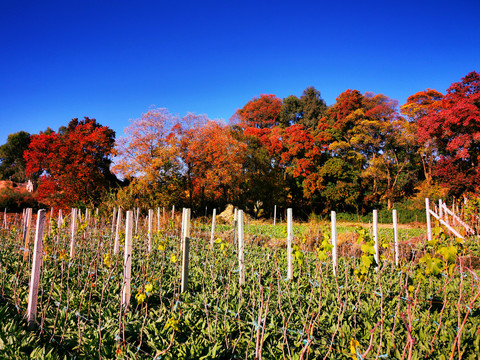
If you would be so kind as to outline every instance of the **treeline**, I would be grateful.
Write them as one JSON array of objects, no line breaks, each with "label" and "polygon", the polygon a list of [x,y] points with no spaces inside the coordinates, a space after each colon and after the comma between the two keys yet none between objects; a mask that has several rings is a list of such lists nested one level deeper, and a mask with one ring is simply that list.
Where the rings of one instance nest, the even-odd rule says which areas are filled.
[{"label": "treeline", "polygon": [[[292,95],[282,100],[274,95],[262,95],[255,97],[236,112],[227,124],[209,119],[202,115],[188,114],[183,117],[174,116],[165,109],[151,109],[125,129],[126,137],[115,140],[115,132],[92,119],[72,120],[67,127],[27,137],[21,146],[12,146],[13,141],[20,133],[10,135],[8,142],[0,148],[2,178],[33,179],[38,186],[37,199],[50,206],[95,205],[106,201],[125,206],[188,206],[200,212],[206,208],[221,208],[228,203],[235,203],[254,215],[271,215],[275,204],[280,208],[293,207],[297,214],[325,213],[331,210],[361,214],[382,206],[387,209],[399,205],[422,208],[425,198],[475,196],[480,185],[479,167],[480,153],[480,74],[472,72],[450,86],[445,94],[429,89],[414,94],[402,105],[384,95],[347,90],[339,95],[334,104],[327,106],[319,91],[312,87],[305,89],[300,97]],[[8,148],[13,148],[24,157],[13,161],[7,156]]]}]

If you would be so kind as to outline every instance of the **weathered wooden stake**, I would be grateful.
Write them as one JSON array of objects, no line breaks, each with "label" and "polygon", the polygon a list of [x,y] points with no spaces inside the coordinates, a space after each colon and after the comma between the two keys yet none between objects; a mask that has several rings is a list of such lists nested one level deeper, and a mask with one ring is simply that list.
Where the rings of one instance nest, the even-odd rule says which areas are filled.
[{"label": "weathered wooden stake", "polygon": [[114,244],[114,253],[115,255],[118,254],[119,250],[120,243],[119,242],[120,231],[122,220],[122,209],[120,206],[118,209],[117,217],[116,228]]},{"label": "weathered wooden stake", "polygon": [[183,244],[185,229],[185,220],[187,215],[186,214],[187,210],[186,208],[182,208],[182,220],[181,225],[180,242],[180,250],[182,253],[183,249]]},{"label": "weathered wooden stake", "polygon": [[288,266],[287,273],[287,280],[292,280],[293,278],[293,256],[292,252],[293,232],[293,220],[292,209],[288,207],[287,212],[287,262]]},{"label": "weathered wooden stake", "polygon": [[37,307],[38,290],[39,286],[40,273],[43,257],[43,237],[45,217],[45,210],[43,209],[37,212],[37,217],[35,241],[33,255],[32,270],[30,279],[28,301],[27,315],[28,327],[31,329],[35,327]]},{"label": "weathered wooden stake", "polygon": [[77,209],[73,208],[72,207],[71,220],[71,234],[70,253],[70,259],[73,259],[75,255],[75,241],[77,226]]},{"label": "weathered wooden stake", "polygon": [[429,200],[427,197],[425,200],[426,212],[427,230],[427,240],[430,241],[432,240],[432,231],[431,224],[430,211],[430,207]]},{"label": "weathered wooden stake", "polygon": [[172,217],[171,217],[173,221],[174,219],[175,209],[175,205],[173,205],[172,208]]},{"label": "weathered wooden stake", "polygon": [[28,256],[29,242],[31,225],[32,215],[32,208],[28,208],[27,210],[26,208],[26,219],[24,225],[23,237],[24,249],[23,256],[23,260],[26,261],[28,260]]},{"label": "weathered wooden stake", "polygon": [[336,217],[336,213],[335,211],[331,211],[331,237],[333,248],[332,247],[332,252],[333,272],[335,277],[337,273],[337,255],[338,251],[337,244],[337,236]]},{"label": "weathered wooden stake", "polygon": [[124,273],[122,291],[122,298],[121,305],[125,307],[129,306],[131,294],[131,273],[132,251],[132,240],[133,218],[133,211],[127,211],[126,214],[125,244],[124,255]]},{"label": "weathered wooden stake", "polygon": [[234,246],[237,242],[237,235],[238,217],[238,209],[236,208],[234,208],[234,217],[233,234],[233,238]]},{"label": "weathered wooden stake", "polygon": [[216,221],[216,209],[213,209],[212,223],[211,234],[210,245],[213,249],[214,243],[214,237]]},{"label": "weathered wooden stake", "polygon": [[395,261],[395,265],[398,266],[399,264],[399,253],[398,234],[397,216],[397,212],[395,209],[393,210],[392,211],[393,226],[394,240],[394,249],[395,255],[394,253]]},{"label": "weathered wooden stake", "polygon": [[274,217],[273,221],[274,219],[273,223],[274,227],[276,224],[276,217],[277,207],[278,206],[274,205]]},{"label": "weathered wooden stake", "polygon": [[148,212],[148,252],[151,252],[153,247],[153,243],[152,232],[154,212],[152,209],[149,209]]},{"label": "weathered wooden stake", "polygon": [[374,257],[378,267],[380,263],[379,248],[378,226],[378,212],[377,210],[373,210],[373,231],[374,245],[375,253]]},{"label": "weathered wooden stake", "polygon": [[238,246],[239,254],[238,252],[239,268],[239,284],[242,285],[245,283],[245,275],[244,252],[244,219],[243,212],[244,211],[240,210],[237,212],[238,232]]},{"label": "weathered wooden stake", "polygon": [[140,209],[139,207],[136,208],[135,225],[135,233],[138,233],[138,225],[139,221]]},{"label": "weathered wooden stake", "polygon": [[190,221],[191,209],[184,209],[184,215],[182,219],[183,230],[182,243],[182,269],[181,288],[181,292],[185,292],[187,290],[188,282],[188,274],[189,256],[190,234]]},{"label": "weathered wooden stake", "polygon": [[113,233],[115,229],[116,218],[117,214],[117,209],[115,206],[113,209],[112,225],[111,229],[111,233]]},{"label": "weathered wooden stake", "polygon": [[158,232],[160,229],[160,207],[157,207],[157,226],[156,231]]},{"label": "weathered wooden stake", "polygon": [[63,223],[62,209],[60,209],[58,214],[57,225],[57,244],[61,243],[60,242],[60,229]]}]

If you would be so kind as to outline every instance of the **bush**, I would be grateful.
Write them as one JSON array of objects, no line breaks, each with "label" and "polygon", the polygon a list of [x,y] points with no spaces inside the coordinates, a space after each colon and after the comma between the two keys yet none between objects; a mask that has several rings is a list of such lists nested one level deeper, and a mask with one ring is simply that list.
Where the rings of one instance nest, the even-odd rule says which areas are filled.
[{"label": "bush", "polygon": [[21,191],[17,191],[11,188],[7,187],[0,190],[0,209],[7,209],[8,212],[21,212],[25,208],[33,208],[34,210],[38,210],[39,204],[32,193]]}]

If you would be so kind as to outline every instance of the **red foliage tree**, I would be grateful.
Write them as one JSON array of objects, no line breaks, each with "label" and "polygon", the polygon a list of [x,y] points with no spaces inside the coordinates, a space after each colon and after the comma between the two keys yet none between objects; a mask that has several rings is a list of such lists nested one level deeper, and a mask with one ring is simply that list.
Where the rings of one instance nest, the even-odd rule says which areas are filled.
[{"label": "red foliage tree", "polygon": [[55,132],[32,135],[30,145],[24,156],[26,163],[26,177],[39,176],[38,195],[40,201],[47,205],[64,208],[80,204],[98,204],[101,196],[114,179],[109,169],[111,161],[110,157],[113,147],[115,133],[110,129],[97,123],[95,119],[86,118],[83,120],[73,119],[66,128],[61,129],[60,134]]},{"label": "red foliage tree", "polygon": [[452,194],[458,195],[465,191],[477,191],[480,187],[480,75],[476,72],[471,72],[459,82],[454,83],[450,86],[442,100],[442,108],[438,111],[433,111],[418,120],[418,135],[421,142],[433,141],[440,155],[440,160],[436,167],[435,173],[450,190]]},{"label": "red foliage tree", "polygon": [[266,128],[271,128],[279,124],[279,117],[282,107],[282,100],[274,95],[271,94],[267,95],[262,94],[258,97],[255,97],[242,108],[237,111],[236,115],[240,118],[241,122],[244,127],[252,127],[261,129]]}]

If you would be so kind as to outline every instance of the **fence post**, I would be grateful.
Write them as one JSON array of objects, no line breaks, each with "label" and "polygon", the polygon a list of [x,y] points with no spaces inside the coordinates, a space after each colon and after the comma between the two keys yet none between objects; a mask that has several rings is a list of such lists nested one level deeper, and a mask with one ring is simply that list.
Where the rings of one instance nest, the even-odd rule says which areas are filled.
[{"label": "fence post", "polygon": [[214,243],[214,237],[216,221],[216,209],[213,209],[212,224],[211,234],[210,245],[213,249]]},{"label": "fence post", "polygon": [[158,232],[160,229],[160,207],[157,207],[157,226],[156,231]]},{"label": "fence post", "polygon": [[336,213],[335,211],[331,211],[331,238],[333,247],[332,250],[333,272],[335,277],[337,273],[337,256],[338,252],[337,243],[337,236],[336,217]]},{"label": "fence post", "polygon": [[121,305],[125,307],[129,306],[131,294],[131,283],[130,285],[131,277],[131,269],[132,247],[132,240],[133,218],[133,211],[126,211],[126,220],[125,241],[124,264],[124,272],[122,292],[122,301]]},{"label": "fence post", "polygon": [[75,255],[75,239],[77,224],[77,210],[76,208],[72,208],[71,217],[71,234],[70,253],[70,259],[73,259]]},{"label": "fence post", "polygon": [[288,266],[287,273],[287,280],[292,280],[293,278],[293,259],[292,252],[293,230],[293,221],[292,208],[288,208],[287,211],[287,262]]},{"label": "fence post", "polygon": [[394,251],[395,265],[398,266],[399,264],[399,253],[398,234],[397,214],[397,212],[394,208],[394,210],[392,210],[393,230],[394,236]]},{"label": "fence post", "polygon": [[185,292],[187,290],[188,282],[188,275],[189,255],[190,233],[190,220],[191,210],[187,208],[188,209],[184,209],[182,220],[182,226],[183,230],[182,239],[182,269],[181,288],[181,292]]},{"label": "fence post", "polygon": [[27,208],[26,211],[26,217],[24,225],[23,239],[24,247],[23,260],[26,261],[28,260],[28,254],[29,242],[31,225],[32,213],[32,208]]},{"label": "fence post", "polygon": [[238,248],[239,252],[238,256],[239,264],[239,284],[242,285],[245,283],[245,275],[244,252],[244,219],[243,212],[242,210],[238,210],[237,214],[238,230]]},{"label": "fence post", "polygon": [[28,327],[31,329],[35,327],[39,281],[40,277],[40,271],[42,263],[43,257],[43,237],[45,217],[45,212],[47,212],[43,209],[37,212],[37,222],[35,240],[33,255],[33,259],[31,275],[30,279],[28,301],[27,315]]},{"label": "fence post", "polygon": [[432,240],[432,233],[431,224],[430,211],[430,207],[429,200],[427,197],[425,200],[426,212],[427,230],[427,240],[430,241]]},{"label": "fence post", "polygon": [[118,254],[119,250],[119,237],[122,220],[122,209],[120,206],[118,209],[117,217],[116,228],[114,244],[114,253],[115,255]]},{"label": "fence post", "polygon": [[153,247],[152,231],[153,223],[154,211],[151,209],[149,209],[148,212],[148,252],[151,252]]},{"label": "fence post", "polygon": [[174,220],[175,206],[174,204],[172,207],[172,220]]},{"label": "fence post", "polygon": [[375,253],[374,257],[378,267],[380,263],[379,248],[378,228],[378,212],[377,210],[373,210],[373,231],[374,245]]},{"label": "fence post", "polygon": [[273,224],[275,227],[276,223],[276,213],[277,207],[278,206],[274,205],[274,219]]},{"label": "fence post", "polygon": [[440,218],[443,218],[443,203],[442,199],[439,199],[438,212],[438,216],[439,214]]}]

